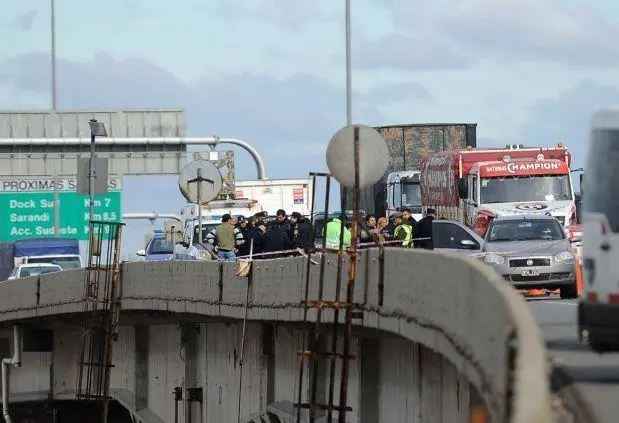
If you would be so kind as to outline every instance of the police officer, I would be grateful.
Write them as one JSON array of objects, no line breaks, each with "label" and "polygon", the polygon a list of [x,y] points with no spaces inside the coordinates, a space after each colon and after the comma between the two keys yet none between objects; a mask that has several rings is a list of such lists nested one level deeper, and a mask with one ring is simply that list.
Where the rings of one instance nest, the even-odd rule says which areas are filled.
[{"label": "police officer", "polygon": [[394,222],[395,226],[394,233],[394,238],[398,240],[402,241],[402,247],[407,248],[411,248],[412,234],[412,227],[410,223],[404,221],[404,214],[399,212],[393,215]]},{"label": "police officer", "polygon": [[340,244],[340,239],[342,228],[344,232],[343,237],[343,248],[345,249],[351,245],[351,239],[352,239],[350,230],[345,226],[348,221],[346,214],[342,213],[338,218],[334,218],[329,222],[327,224],[325,228],[326,248],[335,250],[339,250]]}]

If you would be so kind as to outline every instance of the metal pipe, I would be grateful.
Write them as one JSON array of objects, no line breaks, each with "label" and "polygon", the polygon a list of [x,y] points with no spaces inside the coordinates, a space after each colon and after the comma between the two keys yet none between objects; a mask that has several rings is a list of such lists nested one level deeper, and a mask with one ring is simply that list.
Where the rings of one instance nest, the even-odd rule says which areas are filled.
[{"label": "metal pipe", "polygon": [[182,220],[180,216],[174,214],[153,212],[151,213],[125,213],[122,215],[123,219],[142,219],[146,220],[167,219],[172,219],[180,222]]},{"label": "metal pipe", "polygon": [[347,125],[352,125],[352,77],[351,70],[352,72],[351,53],[351,11],[350,0],[345,0],[345,24],[346,44],[345,48],[346,52],[346,97],[347,119]]},{"label": "metal pipe", "polygon": [[54,211],[53,215],[54,219],[54,236],[59,238],[60,234],[60,207],[59,196],[58,179],[58,175],[54,170],[53,178],[54,184],[53,195],[54,207],[53,211]]},{"label": "metal pipe", "polygon": [[[107,137],[97,140],[98,145],[209,145],[216,146],[219,144],[231,144],[236,145],[246,150],[252,157],[256,163],[258,178],[262,180],[267,179],[264,163],[262,158],[256,150],[251,145],[244,141],[234,138],[204,137],[138,137],[134,138],[124,137]],[[0,138],[0,145],[3,144],[14,146],[39,146],[54,145],[58,146],[65,145],[86,145],[91,141],[87,138]]]},{"label": "metal pipe", "polygon": [[55,0],[51,0],[50,3],[51,32],[51,82],[52,104],[52,108],[55,112],[57,109],[57,89],[56,66],[56,36],[55,13]]},{"label": "metal pipe", "polygon": [[90,139],[90,146],[89,179],[89,220],[92,221],[94,220],[94,196],[96,171],[95,166],[95,145],[96,137],[94,133],[92,133]]},{"label": "metal pipe", "polygon": [[12,358],[6,358],[2,359],[1,368],[2,399],[3,416],[6,423],[13,423],[9,413],[9,374],[10,366],[17,367],[21,367],[22,334],[21,329],[18,325],[13,325],[13,348],[14,350]]}]

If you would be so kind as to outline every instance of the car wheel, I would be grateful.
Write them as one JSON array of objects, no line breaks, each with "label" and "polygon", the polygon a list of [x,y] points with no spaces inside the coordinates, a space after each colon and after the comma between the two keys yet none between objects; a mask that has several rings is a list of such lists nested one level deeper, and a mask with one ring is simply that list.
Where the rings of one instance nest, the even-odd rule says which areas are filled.
[{"label": "car wheel", "polygon": [[572,285],[565,287],[560,288],[560,297],[563,299],[571,299],[578,298],[578,295],[576,283],[575,281]]}]

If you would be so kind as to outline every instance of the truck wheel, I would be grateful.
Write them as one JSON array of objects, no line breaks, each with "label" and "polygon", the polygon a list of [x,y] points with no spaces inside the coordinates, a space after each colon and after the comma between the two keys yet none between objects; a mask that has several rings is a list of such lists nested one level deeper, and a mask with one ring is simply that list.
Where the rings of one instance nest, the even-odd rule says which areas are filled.
[{"label": "truck wheel", "polygon": [[578,298],[577,287],[575,281],[572,285],[565,287],[560,288],[560,297],[563,299],[571,299]]}]

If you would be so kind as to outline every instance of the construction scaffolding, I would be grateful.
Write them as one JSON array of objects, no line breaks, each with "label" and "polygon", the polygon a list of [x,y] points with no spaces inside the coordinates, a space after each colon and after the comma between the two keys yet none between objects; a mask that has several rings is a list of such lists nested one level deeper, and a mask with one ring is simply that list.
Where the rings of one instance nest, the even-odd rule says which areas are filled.
[{"label": "construction scaffolding", "polygon": [[[306,421],[313,423],[325,416],[328,423],[332,423],[334,411],[338,414],[337,422],[346,423],[346,413],[352,411],[352,407],[347,405],[348,387],[349,361],[356,358],[350,353],[351,345],[353,320],[360,318],[353,296],[356,273],[356,252],[357,220],[359,216],[358,201],[353,216],[352,235],[352,247],[348,250],[344,250],[344,224],[342,220],[340,230],[339,251],[328,251],[326,243],[326,236],[322,236],[322,251],[321,255],[317,298],[313,299],[309,297],[312,260],[310,254],[307,259],[305,281],[305,297],[303,302],[304,314],[304,335],[300,352],[300,361],[296,410],[296,423]],[[326,254],[337,254],[338,258],[335,299],[324,299],[325,268]],[[315,227],[315,214],[313,209],[316,193],[316,178],[321,177],[326,179],[324,215],[325,229],[329,218],[328,212],[331,182],[331,175],[324,173],[309,173],[312,180],[312,227]],[[319,375],[319,360],[326,357],[329,361],[329,383],[328,400],[326,404],[319,402],[318,397]],[[343,258],[349,255],[348,279],[345,299],[340,298]],[[303,385],[306,357],[308,361],[308,369],[310,373],[309,402],[303,402]],[[331,325],[331,343],[324,351],[320,347],[320,336],[325,330],[322,325]],[[336,367],[336,359],[341,359],[341,368],[338,404],[334,404]],[[322,322],[322,310],[326,308],[334,310],[333,322]],[[308,324],[308,312],[311,308],[316,310],[316,321],[312,324]],[[338,352],[338,341],[341,335],[343,339],[343,351]],[[339,322],[341,308],[345,313],[344,325]],[[308,409],[308,417],[302,419],[302,409]]]},{"label": "construction scaffolding", "polygon": [[84,294],[81,350],[78,369],[77,386],[77,399],[91,402],[97,423],[107,423],[110,394],[110,379],[112,366],[113,344],[118,338],[118,328],[121,303],[120,280],[120,250],[124,223],[91,221],[89,225],[89,242]]}]

